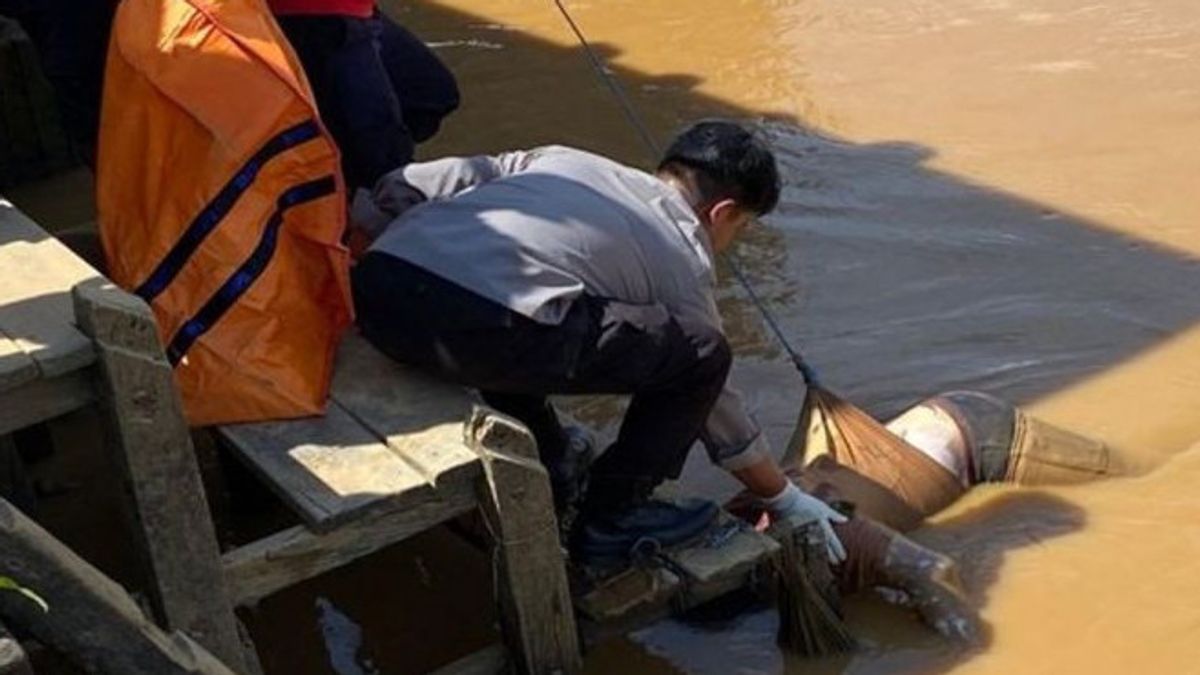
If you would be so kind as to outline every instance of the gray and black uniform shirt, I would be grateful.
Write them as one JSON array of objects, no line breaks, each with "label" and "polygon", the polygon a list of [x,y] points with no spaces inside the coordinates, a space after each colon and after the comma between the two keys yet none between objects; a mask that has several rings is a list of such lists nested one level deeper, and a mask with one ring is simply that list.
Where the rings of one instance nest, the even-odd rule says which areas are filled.
[{"label": "gray and black uniform shirt", "polygon": [[[587,294],[633,304],[658,303],[678,318],[722,328],[714,297],[714,255],[708,235],[679,190],[649,174],[583,151],[555,145],[531,150],[411,164],[384,177],[374,191],[376,202],[401,201],[411,186],[427,199],[388,223],[371,248],[405,260],[536,321],[552,325],[561,322],[574,298]],[[701,437],[712,459],[726,469],[738,469],[760,460],[769,450],[759,428],[747,411],[741,396],[727,384],[706,424]]]}]

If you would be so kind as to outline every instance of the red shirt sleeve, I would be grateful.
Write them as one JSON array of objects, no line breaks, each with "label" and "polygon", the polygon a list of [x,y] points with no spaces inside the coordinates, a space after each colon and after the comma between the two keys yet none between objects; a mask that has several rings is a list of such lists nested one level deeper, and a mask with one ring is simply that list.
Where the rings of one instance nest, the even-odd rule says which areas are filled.
[{"label": "red shirt sleeve", "polygon": [[268,4],[275,15],[320,14],[345,15],[359,17],[369,17],[374,10],[375,0],[268,0]]}]

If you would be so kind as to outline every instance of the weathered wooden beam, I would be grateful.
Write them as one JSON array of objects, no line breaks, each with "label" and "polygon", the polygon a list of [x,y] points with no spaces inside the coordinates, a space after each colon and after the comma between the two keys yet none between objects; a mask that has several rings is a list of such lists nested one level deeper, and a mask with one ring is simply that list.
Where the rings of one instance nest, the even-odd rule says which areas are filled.
[{"label": "weathered wooden beam", "polygon": [[421,475],[335,402],[329,402],[325,416],[294,420],[220,426],[218,431],[238,457],[298,514],[309,528],[316,532],[331,531],[346,523],[378,513],[395,511],[404,506],[434,498],[434,489]]},{"label": "weathered wooden beam", "polygon": [[479,498],[485,518],[491,523],[499,555],[498,576],[500,611],[503,633],[516,670],[523,673],[576,673],[582,670],[582,660],[547,471],[537,460],[536,445],[530,433],[516,421],[478,407],[473,412],[466,429],[467,442],[484,461],[485,478],[480,481]]},{"label": "weathered wooden beam", "polygon": [[94,354],[90,342],[72,323],[72,300],[67,289],[88,280],[100,280],[98,273],[56,239],[44,231],[8,201],[0,197],[0,268],[4,275],[4,283],[0,285],[0,330],[36,364],[41,377],[52,378],[81,369],[93,362]]},{"label": "weathered wooden beam", "polygon": [[463,424],[472,408],[471,398],[463,388],[389,359],[358,335],[352,334],[346,337],[339,349],[331,390],[331,397],[361,424],[368,429],[435,487],[456,483],[472,484],[483,473],[476,454],[463,443]]},{"label": "weathered wooden beam", "polygon": [[0,623],[0,675],[34,675],[31,665],[23,648],[7,630],[4,625]]},{"label": "weathered wooden beam", "polygon": [[14,389],[0,392],[0,434],[4,434],[75,411],[94,402],[96,397],[93,382],[93,370],[88,368],[53,377],[32,381]]},{"label": "weathered wooden beam", "polygon": [[39,376],[39,370],[32,358],[22,349],[18,343],[6,335],[0,326],[0,392],[17,387],[35,379]]},{"label": "weathered wooden beam", "polygon": [[277,591],[340,566],[474,509],[477,499],[472,489],[466,487],[455,490],[442,489],[436,498],[392,512],[358,520],[326,533],[316,533],[303,526],[293,527],[227,553],[223,557],[227,586],[233,602],[238,605],[250,604]]},{"label": "weathered wooden beam", "polygon": [[0,500],[0,575],[9,577],[35,593],[48,604],[49,612],[25,595],[14,592],[0,592],[0,616],[10,625],[19,626],[85,669],[110,675],[128,675],[136,673],[222,675],[235,675],[233,671],[181,632],[169,636],[145,617],[135,602],[117,585],[4,500]]},{"label": "weathered wooden beam", "polygon": [[773,558],[780,552],[780,545],[770,537],[736,521],[733,516],[722,514],[713,535],[691,545],[662,552],[673,563],[671,567],[632,567],[601,582],[575,601],[584,618],[583,633],[588,643],[595,643],[629,631],[674,613],[694,607],[747,586],[770,571]]},{"label": "weathered wooden beam", "polygon": [[100,373],[98,389],[112,430],[111,445],[126,482],[130,510],[152,582],[151,598],[158,619],[168,628],[185,632],[239,671],[251,672],[257,669],[242,643],[227,595],[217,542],[181,402],[170,367],[160,345],[154,318],[145,302],[106,283],[97,281],[77,285],[73,290],[76,317],[81,329],[94,341]]},{"label": "weathered wooden beam", "polygon": [[498,675],[505,672],[509,664],[509,658],[506,650],[502,644],[493,644],[429,673],[428,675]]}]

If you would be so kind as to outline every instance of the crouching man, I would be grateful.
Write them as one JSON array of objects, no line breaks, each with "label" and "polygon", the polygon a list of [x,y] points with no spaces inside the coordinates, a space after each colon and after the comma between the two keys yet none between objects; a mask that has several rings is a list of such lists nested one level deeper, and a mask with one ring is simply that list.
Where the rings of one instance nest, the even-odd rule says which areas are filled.
[{"label": "crouching man", "polygon": [[653,175],[583,151],[555,146],[498,155],[447,159],[410,165],[385,176],[374,190],[373,205],[384,213],[373,244],[351,273],[361,333],[388,356],[478,389],[489,405],[526,423],[535,436],[559,506],[572,501],[580,477],[569,439],[546,396],[553,394],[632,394],[617,440],[593,464],[570,538],[571,554],[581,563],[622,563],[639,539],[650,538],[670,547],[704,532],[716,516],[716,505],[703,500],[659,501],[651,493],[662,481],[678,476],[691,446],[700,438],[714,461],[733,473],[773,514],[798,522],[820,521],[828,533],[831,558],[845,555],[830,526],[844,517],[787,481],[738,394],[726,385],[732,357],[714,301],[715,259],[755,218],[771,211],[779,199],[780,182],[774,157],[764,142],[734,123],[715,121],[693,125],[673,142]]}]

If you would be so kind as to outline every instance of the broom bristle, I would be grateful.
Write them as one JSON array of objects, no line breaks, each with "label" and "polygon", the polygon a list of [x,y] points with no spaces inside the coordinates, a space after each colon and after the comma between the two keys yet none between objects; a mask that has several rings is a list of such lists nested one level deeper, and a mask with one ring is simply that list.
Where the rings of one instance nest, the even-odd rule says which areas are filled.
[{"label": "broom bristle", "polygon": [[836,590],[826,557],[824,543],[819,532],[810,527],[804,527],[778,537],[783,548],[776,560],[776,592],[780,621],[777,639],[780,646],[787,651],[806,657],[821,657],[845,653],[854,649],[857,643],[837,609]]}]

